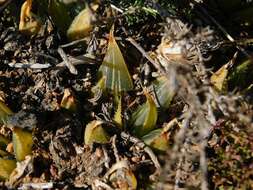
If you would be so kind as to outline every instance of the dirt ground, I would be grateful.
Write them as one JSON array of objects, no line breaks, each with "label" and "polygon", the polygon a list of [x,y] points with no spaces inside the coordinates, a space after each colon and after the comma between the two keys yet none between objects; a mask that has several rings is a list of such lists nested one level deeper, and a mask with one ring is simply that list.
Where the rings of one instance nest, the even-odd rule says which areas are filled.
[{"label": "dirt ground", "polygon": [[[32,22],[39,17],[42,22],[39,32],[28,33],[20,30],[20,21],[21,7],[25,1],[7,0],[0,3],[0,101],[10,108],[13,112],[6,121],[0,124],[0,134],[11,141],[15,127],[28,131],[33,135],[32,152],[26,155],[24,160],[17,160],[15,142],[10,142],[5,150],[11,155],[7,158],[16,161],[16,167],[9,177],[0,181],[0,189],[188,189],[230,189],[253,189],[253,178],[252,77],[252,47],[250,41],[253,34],[251,23],[245,13],[247,7],[253,7],[251,2],[239,3],[235,1],[228,6],[227,1],[211,2],[187,1],[166,3],[166,1],[120,1],[77,1],[61,1],[72,19],[85,7],[92,7],[97,2],[98,8],[93,12],[96,19],[87,35],[79,39],[70,40],[66,35],[64,9],[59,7],[61,16],[57,16],[57,9],[50,10],[43,2],[50,6],[50,1],[33,1],[31,9],[33,13]],[[134,87],[130,90],[116,92],[111,89],[103,89],[99,81],[99,72],[108,54],[109,45],[112,37],[109,33],[114,24],[114,36],[126,63]],[[86,139],[87,127],[95,124],[100,131],[93,136],[92,143],[87,143]],[[156,82],[162,75],[167,82],[164,86],[157,86]],[[122,79],[118,76],[112,83],[112,88]],[[146,126],[152,127],[147,132],[142,128]],[[2,177],[1,168],[0,164],[0,180]],[[164,105],[161,100],[167,100]],[[0,159],[6,158],[0,154]],[[140,120],[141,124],[135,124]]]}]

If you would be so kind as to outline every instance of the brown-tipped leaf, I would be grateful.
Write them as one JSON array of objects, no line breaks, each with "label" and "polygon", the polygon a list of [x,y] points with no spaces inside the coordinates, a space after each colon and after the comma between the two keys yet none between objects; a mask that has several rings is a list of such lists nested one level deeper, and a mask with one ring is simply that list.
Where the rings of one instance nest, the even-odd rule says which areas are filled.
[{"label": "brown-tipped leaf", "polygon": [[26,0],[23,4],[21,8],[20,18],[19,29],[22,33],[30,35],[34,35],[38,33],[40,30],[42,24],[39,18],[31,11],[32,7],[32,0]]},{"label": "brown-tipped leaf", "polygon": [[167,132],[163,132],[163,130],[161,129],[157,129],[152,131],[146,135],[142,137],[142,140],[148,145],[155,150],[160,152],[164,152],[169,149],[168,138]]}]

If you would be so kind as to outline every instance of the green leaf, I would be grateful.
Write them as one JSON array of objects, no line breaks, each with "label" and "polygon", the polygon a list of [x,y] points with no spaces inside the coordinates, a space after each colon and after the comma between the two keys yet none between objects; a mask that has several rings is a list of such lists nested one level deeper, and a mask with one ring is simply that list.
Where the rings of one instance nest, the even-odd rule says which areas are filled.
[{"label": "green leaf", "polygon": [[153,83],[153,85],[156,95],[158,102],[159,100],[159,105],[163,108],[168,109],[170,105],[173,98],[176,92],[174,91],[177,90],[172,88],[174,87],[171,87],[168,80],[165,76],[160,76],[162,77],[158,77]]},{"label": "green leaf", "polygon": [[9,116],[13,114],[13,113],[1,100],[0,102],[0,123],[2,123],[6,124]]},{"label": "green leaf", "polygon": [[65,4],[58,0],[50,0],[49,2],[49,6],[48,11],[50,16],[51,16],[54,23],[58,29],[62,34],[66,34],[67,31],[69,26],[70,26],[71,21],[71,17],[70,17]]},{"label": "green leaf", "polygon": [[89,35],[93,28],[93,23],[95,20],[96,19],[94,13],[93,15],[93,11],[94,9],[95,11],[98,7],[98,5],[94,5],[91,7],[93,10],[91,10],[89,6],[87,4],[86,7],[75,17],[70,26],[67,32],[67,37],[71,40],[77,40],[85,37]]},{"label": "green leaf", "polygon": [[105,77],[105,88],[111,90],[116,94],[123,91],[128,91],[133,89],[133,83],[130,75],[121,52],[119,46],[118,46],[113,34],[114,30],[113,26],[110,32],[108,47],[102,64],[99,69],[99,73],[104,77]]},{"label": "green leaf", "polygon": [[147,99],[146,103],[145,103],[137,108],[137,109],[132,115],[130,120],[130,124],[133,129],[133,133],[139,137],[140,137],[144,135],[153,130],[156,124],[157,118],[157,109],[154,101],[151,96],[147,93],[145,93]]},{"label": "green leaf", "polygon": [[0,180],[5,180],[9,178],[11,173],[12,173],[12,172],[16,167],[16,162],[17,161],[8,159],[0,158]]},{"label": "green leaf", "polygon": [[26,156],[32,153],[32,149],[33,143],[32,134],[31,132],[24,129],[18,128],[19,127],[14,127],[13,130],[13,144],[15,156],[17,161],[21,161],[25,159],[25,155]]},{"label": "green leaf", "polygon": [[142,137],[142,140],[148,145],[155,150],[160,152],[164,152],[169,149],[168,138],[167,132],[163,132],[163,129],[157,129],[152,131],[146,135]]},{"label": "green leaf", "polygon": [[109,141],[110,137],[105,130],[104,131],[102,124],[104,123],[101,121],[95,120],[86,125],[84,137],[84,140],[85,144],[91,144],[95,142],[98,143],[107,143]]}]

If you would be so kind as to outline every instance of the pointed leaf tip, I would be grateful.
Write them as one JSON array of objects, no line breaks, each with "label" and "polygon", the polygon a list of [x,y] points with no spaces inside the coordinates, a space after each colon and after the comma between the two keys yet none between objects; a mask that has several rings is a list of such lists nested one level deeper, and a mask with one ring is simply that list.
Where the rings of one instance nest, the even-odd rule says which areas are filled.
[{"label": "pointed leaf tip", "polygon": [[110,32],[108,46],[103,62],[99,69],[99,73],[101,73],[103,78],[104,76],[105,78],[105,88],[111,90],[116,94],[119,92],[132,90],[133,88],[133,83],[121,51],[114,37],[113,32],[114,28],[113,26]]},{"label": "pointed leaf tip", "polygon": [[154,101],[150,94],[149,94],[146,92],[145,94],[147,99],[145,103],[138,107],[136,111],[132,114],[130,121],[130,124],[133,129],[133,133],[139,137],[141,137],[149,132],[155,128],[156,123],[158,115],[156,106]]},{"label": "pointed leaf tip", "polygon": [[85,129],[84,140],[85,144],[91,144],[95,142],[98,143],[106,143],[108,142],[110,138],[106,131],[104,130],[102,124],[104,123],[101,121],[95,120],[87,124]]}]

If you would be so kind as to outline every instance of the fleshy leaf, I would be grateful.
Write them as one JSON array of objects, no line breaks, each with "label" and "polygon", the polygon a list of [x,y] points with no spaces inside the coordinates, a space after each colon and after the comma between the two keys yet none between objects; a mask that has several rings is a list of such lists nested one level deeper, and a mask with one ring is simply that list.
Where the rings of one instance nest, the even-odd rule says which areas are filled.
[{"label": "fleshy leaf", "polygon": [[20,18],[19,29],[22,33],[30,35],[34,35],[38,33],[40,30],[42,24],[40,20],[35,14],[31,12],[32,4],[32,0],[26,0],[23,4],[21,8]]},{"label": "fleshy leaf", "polygon": [[104,122],[100,121],[95,120],[86,125],[84,137],[84,140],[85,144],[91,144],[95,142],[98,143],[106,143],[108,142],[110,138],[106,131],[104,130],[102,125],[103,123]]},{"label": "fleshy leaf", "polygon": [[7,121],[9,116],[13,114],[13,113],[1,100],[0,103],[0,123],[2,123],[6,124]]},{"label": "fleshy leaf", "polygon": [[102,77],[105,77],[105,88],[112,90],[115,94],[122,91],[128,91],[133,89],[133,83],[127,67],[122,54],[113,34],[114,30],[113,26],[110,32],[108,47],[102,64],[99,69],[99,73],[101,73]]},{"label": "fleshy leaf", "polygon": [[162,77],[158,77],[153,83],[153,87],[154,87],[157,99],[159,101],[158,103],[161,107],[166,109],[169,108],[171,102],[176,92],[175,91],[176,89],[170,86],[168,79],[164,76],[160,76]]},{"label": "fleshy leaf", "polygon": [[16,162],[17,161],[8,159],[0,158],[0,180],[5,180],[9,178],[11,173],[12,173],[12,172],[16,167]]},{"label": "fleshy leaf", "polygon": [[32,134],[31,132],[24,129],[18,128],[19,127],[14,127],[13,130],[13,141],[14,151],[16,159],[16,160],[21,161],[25,159],[25,155],[26,156],[32,153],[32,149],[33,143]]},{"label": "fleshy leaf", "polygon": [[[85,37],[89,35],[93,28],[93,22],[95,21],[95,17],[92,11],[88,5],[86,5],[86,7],[75,17],[70,26],[67,32],[67,37],[71,40],[77,40]],[[95,11],[98,7],[98,5],[93,5],[91,8]]]},{"label": "fleshy leaf", "polygon": [[157,118],[157,109],[154,101],[152,97],[147,93],[145,93],[147,99],[146,103],[145,103],[137,108],[137,109],[132,115],[130,120],[130,124],[133,129],[133,133],[139,137],[141,137],[149,132],[153,130],[156,124]]},{"label": "fleshy leaf", "polygon": [[77,103],[75,97],[73,93],[70,89],[66,89],[65,88],[64,93],[61,103],[61,107],[66,109],[72,112],[76,112],[77,110]]},{"label": "fleshy leaf", "polygon": [[163,129],[157,129],[152,131],[146,135],[142,137],[142,139],[145,143],[146,144],[153,148],[153,149],[158,151],[163,152],[167,150],[168,150],[169,146],[168,145],[168,139],[167,132],[163,132]]}]

